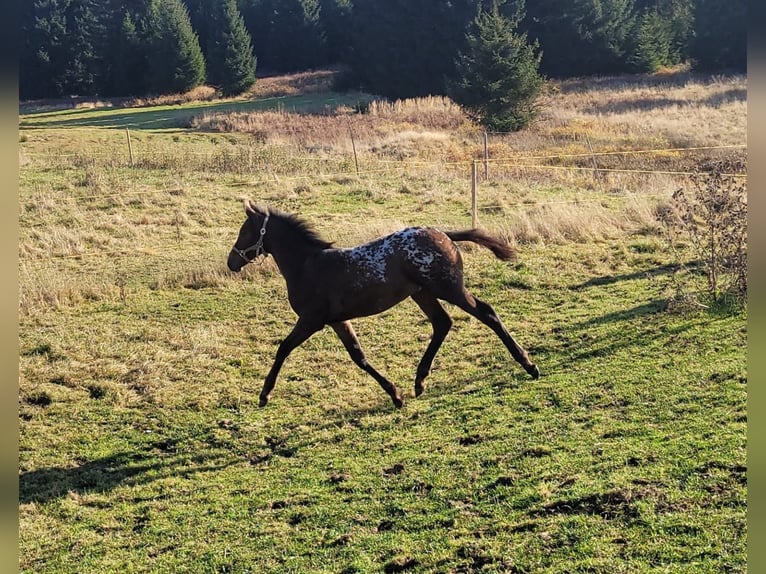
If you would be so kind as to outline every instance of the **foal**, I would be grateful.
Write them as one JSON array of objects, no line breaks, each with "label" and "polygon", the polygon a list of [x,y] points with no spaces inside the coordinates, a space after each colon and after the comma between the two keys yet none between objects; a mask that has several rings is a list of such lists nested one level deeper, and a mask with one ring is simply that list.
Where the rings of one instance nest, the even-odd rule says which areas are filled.
[{"label": "foal", "polygon": [[247,199],[244,206],[247,217],[228,257],[227,266],[235,272],[261,255],[271,254],[286,281],[289,301],[298,318],[293,330],[279,345],[274,362],[265,380],[260,396],[260,407],[267,404],[283,363],[293,350],[326,325],[330,325],[341,340],[355,364],[372,376],[388,394],[398,409],[404,403],[398,389],[368,363],[350,321],[354,318],[378,314],[410,296],[432,322],[433,336],[416,370],[415,397],[424,391],[424,380],[429,374],[434,357],[452,326],[452,321],[437,299],[442,299],[456,305],[488,326],[499,336],[515,360],[536,380],[540,371],[530,360],[526,352],[510,335],[491,306],[473,296],[464,286],[461,252],[453,241],[472,241],[489,249],[501,260],[511,260],[515,255],[507,244],[477,229],[444,233],[434,228],[410,227],[354,248],[337,249],[323,239],[306,223],[295,216],[255,205]]}]

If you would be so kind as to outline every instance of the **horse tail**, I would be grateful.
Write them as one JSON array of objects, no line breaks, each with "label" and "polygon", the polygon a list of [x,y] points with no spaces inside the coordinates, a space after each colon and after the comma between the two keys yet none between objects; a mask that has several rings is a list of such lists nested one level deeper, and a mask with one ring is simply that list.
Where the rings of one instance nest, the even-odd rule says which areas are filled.
[{"label": "horse tail", "polygon": [[516,253],[507,242],[498,238],[491,236],[482,230],[474,228],[469,230],[445,232],[447,236],[454,241],[470,241],[478,244],[491,250],[495,256],[504,261],[516,259]]}]

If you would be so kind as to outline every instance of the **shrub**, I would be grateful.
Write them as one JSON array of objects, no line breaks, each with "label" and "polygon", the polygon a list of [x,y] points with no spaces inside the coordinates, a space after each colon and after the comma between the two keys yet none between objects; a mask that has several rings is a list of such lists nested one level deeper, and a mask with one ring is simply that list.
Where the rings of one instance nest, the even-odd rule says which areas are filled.
[{"label": "shrub", "polygon": [[712,170],[692,178],[693,187],[688,190],[680,188],[673,194],[671,204],[657,214],[675,252],[684,244],[688,244],[697,257],[697,264],[702,270],[705,281],[703,289],[697,288],[693,281],[694,273],[687,273],[687,286],[703,295],[709,304],[718,305],[734,302],[739,305],[744,304],[747,292],[747,208],[746,185],[731,175],[736,168],[731,162],[718,162],[712,166]]}]

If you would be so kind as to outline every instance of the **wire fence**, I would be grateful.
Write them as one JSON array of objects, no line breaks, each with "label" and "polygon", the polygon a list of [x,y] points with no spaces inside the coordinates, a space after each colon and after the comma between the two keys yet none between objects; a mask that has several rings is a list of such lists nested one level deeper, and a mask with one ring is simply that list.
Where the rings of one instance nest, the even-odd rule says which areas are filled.
[{"label": "wire fence", "polygon": [[[43,165],[50,168],[86,170],[112,169],[122,177],[134,170],[159,169],[226,172],[253,176],[249,183],[280,183],[331,180],[346,181],[350,177],[357,181],[382,176],[413,177],[430,173],[447,174],[459,180],[465,179],[466,190],[470,189],[472,221],[475,225],[479,215],[487,206],[479,206],[477,199],[483,185],[511,178],[521,173],[555,172],[590,175],[593,189],[604,191],[603,176],[668,176],[672,178],[686,178],[705,174],[705,172],[680,169],[647,169],[601,166],[596,162],[608,158],[659,156],[681,156],[703,152],[727,152],[746,149],[746,145],[730,145],[580,152],[564,153],[517,153],[500,157],[490,157],[488,145],[484,147],[484,153],[472,159],[455,161],[411,159],[364,158],[361,162],[355,157],[321,157],[288,153],[280,154],[258,145],[234,145],[211,151],[161,149],[138,145],[133,140],[127,157],[124,149],[109,147],[97,151],[69,152],[38,152],[20,151],[21,170]],[[172,197],[180,193],[173,185],[148,189],[125,189],[110,193],[101,189],[82,194],[77,200],[86,202],[161,196]],[[571,204],[604,203],[604,196],[589,198],[549,198],[533,202],[505,203],[505,208],[538,208],[548,206]],[[82,260],[86,253],[70,254],[38,254],[32,259],[41,262],[51,258]],[[126,257],[125,251],[113,252],[107,249],[88,249],[88,254],[109,257]],[[747,172],[733,172],[722,175],[747,179]],[[45,227],[45,223],[37,224],[22,221],[22,228]],[[644,193],[642,197],[661,198],[663,194]],[[481,182],[476,175],[483,165],[485,171]],[[620,200],[612,194],[610,201]]]}]

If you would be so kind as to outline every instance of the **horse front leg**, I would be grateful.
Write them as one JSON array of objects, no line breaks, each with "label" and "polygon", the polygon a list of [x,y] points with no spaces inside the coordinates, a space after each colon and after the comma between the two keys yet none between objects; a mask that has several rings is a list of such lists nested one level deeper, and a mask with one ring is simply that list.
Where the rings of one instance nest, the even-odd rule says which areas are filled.
[{"label": "horse front leg", "polygon": [[403,405],[403,401],[395,385],[375,370],[368,362],[357,337],[349,320],[342,322],[332,323],[331,326],[343,343],[347,351],[355,364],[373,377],[387,393],[391,398],[396,408],[401,408]]},{"label": "horse front leg", "polygon": [[263,407],[267,405],[276,382],[278,374],[284,362],[291,352],[324,326],[315,322],[299,318],[289,335],[280,343],[272,366],[266,378],[260,394],[259,406]]}]

